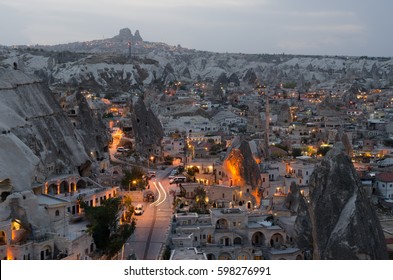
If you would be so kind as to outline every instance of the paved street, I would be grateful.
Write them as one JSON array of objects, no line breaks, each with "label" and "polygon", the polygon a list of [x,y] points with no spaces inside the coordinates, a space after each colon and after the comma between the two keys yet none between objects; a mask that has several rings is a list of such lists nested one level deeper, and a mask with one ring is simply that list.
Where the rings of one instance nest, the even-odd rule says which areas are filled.
[{"label": "paved street", "polygon": [[151,180],[150,184],[152,190],[156,189],[156,201],[152,203],[144,203],[145,211],[143,215],[139,216],[135,216],[137,220],[136,229],[133,235],[129,239],[124,247],[123,259],[127,259],[128,254],[134,252],[138,259],[149,260],[153,260],[158,259],[162,248],[164,247],[169,229],[170,221],[172,217],[171,201],[172,197],[169,196],[170,188],[175,188],[169,185],[169,180],[166,178],[168,173],[170,172],[170,168],[164,171],[158,171],[156,179]]}]

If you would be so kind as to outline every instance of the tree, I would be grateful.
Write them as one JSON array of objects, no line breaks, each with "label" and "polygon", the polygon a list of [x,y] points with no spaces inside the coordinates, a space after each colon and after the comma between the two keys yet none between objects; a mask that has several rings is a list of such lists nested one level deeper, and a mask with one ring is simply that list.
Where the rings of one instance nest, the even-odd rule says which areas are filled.
[{"label": "tree", "polygon": [[132,222],[132,218],[131,218],[134,211],[134,206],[133,208],[131,196],[127,195],[126,194],[123,198],[123,204],[125,212],[124,216],[123,217],[123,222]]},{"label": "tree", "polygon": [[193,166],[187,169],[187,174],[191,177],[195,175],[197,173],[199,173],[199,170],[197,166]]},{"label": "tree", "polygon": [[164,164],[167,165],[172,165],[173,161],[173,157],[169,155],[168,155],[164,157]]},{"label": "tree", "polygon": [[317,151],[317,154],[320,155],[325,156],[327,152],[332,148],[328,146],[324,146],[326,147],[319,147]]},{"label": "tree", "polygon": [[204,187],[203,186],[199,186],[195,189],[194,194],[195,192],[195,200],[197,208],[201,210],[205,210],[206,206],[206,191]]},{"label": "tree", "polygon": [[292,151],[292,156],[295,158],[302,155],[302,150],[299,148],[293,148]]},{"label": "tree", "polygon": [[210,155],[215,155],[220,151],[225,148],[225,145],[223,144],[213,144],[210,149],[210,151],[209,149]]},{"label": "tree", "polygon": [[384,145],[386,146],[393,147],[393,140],[391,139],[387,139],[385,140],[384,141]]},{"label": "tree", "polygon": [[121,185],[123,188],[127,188],[130,186],[130,182],[131,182],[135,181],[137,185],[132,187],[140,186],[138,187],[143,187],[145,186],[145,182],[143,179],[143,177],[145,174],[142,168],[134,166],[130,171],[128,170],[123,170],[123,173],[124,175],[121,181]]},{"label": "tree", "polygon": [[165,245],[165,249],[163,255],[163,259],[165,260],[169,260],[171,255],[171,250],[169,246],[167,245]]},{"label": "tree", "polygon": [[122,246],[135,230],[135,219],[128,223],[119,224],[119,213],[123,208],[121,197],[115,197],[103,201],[101,206],[96,207],[88,206],[86,202],[81,203],[81,206],[84,210],[87,218],[90,222],[90,226],[88,231],[92,236],[97,249],[109,258],[113,257],[118,252],[119,252]]}]

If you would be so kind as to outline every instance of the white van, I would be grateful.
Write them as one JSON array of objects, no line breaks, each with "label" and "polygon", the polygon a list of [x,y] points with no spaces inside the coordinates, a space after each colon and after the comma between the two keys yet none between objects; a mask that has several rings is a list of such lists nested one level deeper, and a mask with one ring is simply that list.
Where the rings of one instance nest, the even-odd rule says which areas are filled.
[{"label": "white van", "polygon": [[134,214],[137,215],[142,215],[144,211],[143,209],[143,205],[142,204],[138,204],[134,209]]}]

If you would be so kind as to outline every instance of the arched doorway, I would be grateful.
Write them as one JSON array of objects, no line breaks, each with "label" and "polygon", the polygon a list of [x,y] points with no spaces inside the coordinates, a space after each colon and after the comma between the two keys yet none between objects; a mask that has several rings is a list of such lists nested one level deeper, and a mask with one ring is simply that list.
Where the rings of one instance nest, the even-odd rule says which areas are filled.
[{"label": "arched doorway", "polygon": [[41,260],[48,260],[52,259],[52,248],[50,246],[46,246],[41,250],[40,255]]},{"label": "arched doorway", "polygon": [[296,260],[303,260],[303,257],[301,255],[297,255]]},{"label": "arched doorway", "polygon": [[230,254],[226,252],[220,254],[218,259],[221,260],[232,260],[232,258]]},{"label": "arched doorway", "polygon": [[248,260],[250,259],[250,255],[246,252],[241,252],[237,255],[237,259],[240,260]]},{"label": "arched doorway", "polygon": [[53,183],[49,185],[48,190],[48,194],[55,195],[57,194],[58,190],[57,184]]},{"label": "arched doorway", "polygon": [[216,229],[228,229],[228,221],[225,219],[219,219],[216,223]]},{"label": "arched doorway", "polygon": [[258,231],[254,233],[252,237],[252,245],[257,246],[264,246],[265,244],[265,237],[263,233]]},{"label": "arched doorway", "polygon": [[216,260],[216,258],[214,254],[210,253],[211,254],[207,254],[206,256],[208,260]]},{"label": "arched doorway", "polygon": [[233,245],[241,245],[242,243],[242,238],[238,237],[235,238],[233,243],[235,244]]},{"label": "arched doorway", "polygon": [[78,191],[80,189],[85,189],[87,185],[85,181],[82,179],[81,179],[77,181],[77,187]]},{"label": "arched doorway", "polygon": [[69,185],[67,181],[62,181],[60,185],[60,193],[68,193],[69,191]]},{"label": "arched doorway", "polygon": [[270,240],[270,243],[271,247],[275,248],[279,248],[284,244],[284,240],[283,236],[279,233],[274,233],[276,234],[273,234]]}]

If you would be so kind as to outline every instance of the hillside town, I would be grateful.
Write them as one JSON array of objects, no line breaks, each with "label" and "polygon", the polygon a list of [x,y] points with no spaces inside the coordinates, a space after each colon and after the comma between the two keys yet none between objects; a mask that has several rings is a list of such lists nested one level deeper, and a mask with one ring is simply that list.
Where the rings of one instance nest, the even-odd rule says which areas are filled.
[{"label": "hillside town", "polygon": [[[134,36],[125,29],[113,38],[84,45],[80,51],[15,48],[0,48],[0,144],[0,258],[6,260],[160,259],[249,260],[393,259],[393,61],[386,58],[337,57],[333,58],[267,56],[258,58],[274,65],[263,71],[250,56],[249,68],[242,73],[225,71],[233,61],[246,59],[236,54],[205,54],[218,57],[215,67],[205,68],[197,74],[190,66],[181,70],[167,57],[183,52],[187,55],[194,51],[144,41],[138,31]],[[116,226],[108,229],[109,245],[98,242],[97,223],[94,208],[106,207],[117,198]],[[114,53],[98,52],[100,44],[128,42],[130,38],[137,40]],[[345,69],[345,63],[356,62],[363,67]],[[336,64],[327,70],[317,65]],[[201,64],[214,63],[203,57]]]}]

